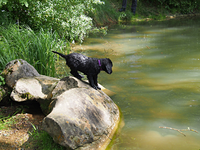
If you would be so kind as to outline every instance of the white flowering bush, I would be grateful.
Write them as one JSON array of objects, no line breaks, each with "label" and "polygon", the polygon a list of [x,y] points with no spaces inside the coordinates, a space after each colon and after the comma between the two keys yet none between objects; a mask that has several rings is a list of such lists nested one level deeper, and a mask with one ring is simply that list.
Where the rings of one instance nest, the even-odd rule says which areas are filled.
[{"label": "white flowering bush", "polygon": [[82,41],[87,34],[93,27],[92,18],[87,16],[90,12],[91,13],[95,11],[95,5],[105,4],[103,1],[97,0],[39,0],[13,0],[15,1],[7,0],[0,0],[0,9],[10,13],[19,23],[22,22],[27,24],[31,27],[37,29],[41,28],[57,31],[60,35],[65,36],[70,40],[78,40]]}]

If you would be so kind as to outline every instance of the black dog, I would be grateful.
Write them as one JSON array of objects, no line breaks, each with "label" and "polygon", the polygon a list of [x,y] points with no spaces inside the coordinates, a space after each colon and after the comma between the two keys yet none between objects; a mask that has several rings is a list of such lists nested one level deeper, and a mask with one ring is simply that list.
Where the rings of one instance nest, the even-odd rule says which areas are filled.
[{"label": "black dog", "polygon": [[87,77],[91,86],[92,87],[97,90],[98,89],[102,89],[98,86],[97,77],[101,70],[105,71],[106,73],[111,74],[112,72],[112,65],[113,67],[112,61],[108,58],[99,59],[95,58],[91,58],[78,53],[73,53],[66,55],[59,53],[55,51],[51,51],[53,52],[60,55],[61,57],[65,58],[67,64],[71,70],[71,72],[70,73],[75,77],[79,79],[83,78],[84,77],[77,72],[78,70],[88,76]]}]

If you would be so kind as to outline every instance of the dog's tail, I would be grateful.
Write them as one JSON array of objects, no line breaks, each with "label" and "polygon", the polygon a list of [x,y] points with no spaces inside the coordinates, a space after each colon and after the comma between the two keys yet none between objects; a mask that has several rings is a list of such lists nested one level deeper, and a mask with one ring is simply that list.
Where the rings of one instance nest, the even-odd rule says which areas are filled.
[{"label": "dog's tail", "polygon": [[52,52],[57,54],[64,58],[66,58],[67,55],[65,55],[55,51],[52,51]]}]

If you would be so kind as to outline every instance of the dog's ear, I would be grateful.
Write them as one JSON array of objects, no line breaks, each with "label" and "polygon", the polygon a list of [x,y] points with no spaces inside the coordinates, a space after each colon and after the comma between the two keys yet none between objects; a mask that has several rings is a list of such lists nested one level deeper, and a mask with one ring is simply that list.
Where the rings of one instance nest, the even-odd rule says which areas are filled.
[{"label": "dog's ear", "polygon": [[107,60],[111,65],[112,67],[113,65],[112,61],[108,58],[106,58]]},{"label": "dog's ear", "polygon": [[106,70],[105,71],[109,74],[113,73],[112,72],[112,65],[113,67],[112,61],[108,58],[106,58],[107,61],[105,66],[106,68]]}]

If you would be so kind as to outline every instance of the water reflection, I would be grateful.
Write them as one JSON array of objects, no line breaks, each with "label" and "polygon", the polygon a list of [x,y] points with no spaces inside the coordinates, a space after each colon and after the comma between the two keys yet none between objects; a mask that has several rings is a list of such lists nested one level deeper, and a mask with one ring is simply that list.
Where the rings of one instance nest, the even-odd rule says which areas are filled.
[{"label": "water reflection", "polygon": [[185,20],[158,22],[148,22],[143,24],[120,26],[113,27],[113,28],[106,37],[95,37],[87,39],[85,44],[75,48],[82,50],[88,50],[82,52],[94,57],[110,57],[114,63],[113,74],[109,75],[102,72],[99,76],[99,82],[106,87],[116,93],[112,98],[121,109],[124,117],[125,124],[120,133],[109,148],[114,150],[129,149],[160,150],[177,150],[200,149],[200,134],[189,131],[185,131],[186,137],[176,131],[167,129],[160,129],[159,126],[171,127],[179,129],[186,129],[190,127],[200,132],[200,102],[199,98],[200,88],[200,53],[199,49],[200,29],[200,18],[195,18],[189,20]]}]

